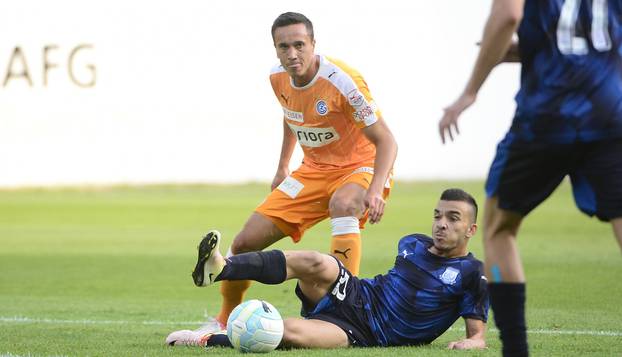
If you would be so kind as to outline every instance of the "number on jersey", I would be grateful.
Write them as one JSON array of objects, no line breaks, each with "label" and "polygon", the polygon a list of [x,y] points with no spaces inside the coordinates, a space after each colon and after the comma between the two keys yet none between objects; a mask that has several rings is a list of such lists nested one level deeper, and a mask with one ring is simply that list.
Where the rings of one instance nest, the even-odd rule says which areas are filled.
[{"label": "number on jersey", "polygon": [[[582,0],[565,0],[562,7],[557,28],[557,42],[560,52],[565,55],[586,55],[588,52],[588,46],[587,39],[576,35],[576,28],[578,15]],[[607,0],[592,0],[592,6],[591,41],[593,46],[597,51],[602,52],[610,50],[612,46],[610,36],[608,32],[608,9]]]}]

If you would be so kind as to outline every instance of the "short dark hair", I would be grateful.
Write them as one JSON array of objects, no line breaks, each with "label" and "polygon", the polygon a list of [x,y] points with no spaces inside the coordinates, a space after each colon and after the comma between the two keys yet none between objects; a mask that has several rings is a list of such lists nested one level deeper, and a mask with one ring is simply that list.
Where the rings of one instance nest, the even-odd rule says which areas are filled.
[{"label": "short dark hair", "polygon": [[280,27],[284,27],[289,25],[300,24],[304,24],[312,41],[314,39],[314,35],[313,26],[312,22],[304,15],[299,13],[293,12],[287,12],[278,16],[274,21],[271,30],[272,37],[274,42],[275,30]]},{"label": "short dark hair", "polygon": [[473,209],[474,216],[473,218],[473,222],[477,221],[478,206],[473,196],[461,189],[457,188],[452,188],[444,190],[441,195],[440,200],[449,201],[460,201],[465,202],[471,205]]}]

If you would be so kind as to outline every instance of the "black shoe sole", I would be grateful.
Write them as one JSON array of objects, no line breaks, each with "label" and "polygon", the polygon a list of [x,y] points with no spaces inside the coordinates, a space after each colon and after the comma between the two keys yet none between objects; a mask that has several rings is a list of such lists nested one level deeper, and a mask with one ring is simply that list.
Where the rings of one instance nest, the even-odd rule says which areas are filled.
[{"label": "black shoe sole", "polygon": [[202,240],[199,245],[198,250],[198,257],[196,265],[192,274],[193,280],[196,286],[202,287],[204,282],[204,267],[206,263],[211,256],[218,243],[218,236],[213,232],[209,232]]}]

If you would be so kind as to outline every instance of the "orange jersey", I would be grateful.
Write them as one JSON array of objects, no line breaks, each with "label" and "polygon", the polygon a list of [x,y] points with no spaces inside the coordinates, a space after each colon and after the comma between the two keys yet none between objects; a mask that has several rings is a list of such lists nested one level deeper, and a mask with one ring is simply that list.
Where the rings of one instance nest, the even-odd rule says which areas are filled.
[{"label": "orange jersey", "polygon": [[338,169],[368,165],[373,166],[376,150],[374,145],[364,135],[361,129],[373,124],[382,117],[371,96],[363,77],[359,73],[342,62],[319,55],[319,71],[311,82],[303,87],[295,87],[290,77],[283,67],[279,65],[272,70],[270,80],[275,94],[283,108],[284,118],[304,151],[304,164],[319,169]]}]

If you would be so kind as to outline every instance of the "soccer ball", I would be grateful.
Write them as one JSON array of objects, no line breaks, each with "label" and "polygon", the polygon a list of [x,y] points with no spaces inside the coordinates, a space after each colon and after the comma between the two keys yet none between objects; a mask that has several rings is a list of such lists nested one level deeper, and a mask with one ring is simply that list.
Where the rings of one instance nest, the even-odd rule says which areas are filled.
[{"label": "soccer ball", "polygon": [[279,344],[283,336],[284,326],[282,318],[274,306],[265,301],[259,300],[249,300],[237,306],[232,312],[227,322],[227,335],[233,347],[243,352],[269,352],[275,349]]}]

